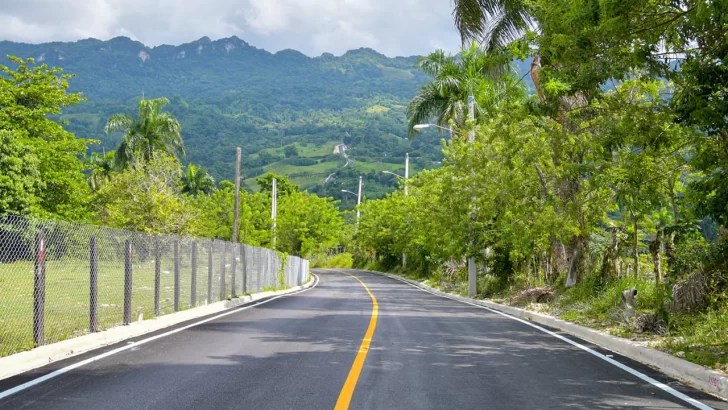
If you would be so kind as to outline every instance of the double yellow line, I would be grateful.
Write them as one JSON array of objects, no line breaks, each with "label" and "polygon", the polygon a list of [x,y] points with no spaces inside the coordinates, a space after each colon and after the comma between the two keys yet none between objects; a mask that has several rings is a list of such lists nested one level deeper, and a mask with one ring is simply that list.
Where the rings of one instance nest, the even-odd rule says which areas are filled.
[{"label": "double yellow line", "polygon": [[356,276],[343,272],[341,272],[359,281],[369,295],[372,301],[372,313],[369,325],[358,351],[353,364],[336,403],[335,410],[343,410],[348,409],[360,374],[367,356],[368,350],[375,331],[378,317],[378,302],[367,286]]}]

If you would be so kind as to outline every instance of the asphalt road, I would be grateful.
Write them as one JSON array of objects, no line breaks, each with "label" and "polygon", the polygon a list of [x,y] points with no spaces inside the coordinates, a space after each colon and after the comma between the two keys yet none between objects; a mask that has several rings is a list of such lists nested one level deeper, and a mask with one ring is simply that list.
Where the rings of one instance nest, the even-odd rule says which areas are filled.
[{"label": "asphalt road", "polygon": [[[522,323],[476,307],[435,296],[388,278],[360,271],[346,270],[364,282],[378,302],[378,319],[372,321],[373,301],[360,281],[339,271],[321,270],[317,287],[296,295],[280,298],[122,351],[33,386],[0,400],[0,408],[15,409],[333,409],[357,356],[366,357],[349,404],[352,409],[596,409],[611,408],[672,409],[693,408],[686,402],[587,352]],[[713,408],[728,409],[727,403],[676,382],[630,360],[615,355],[615,359]],[[0,382],[1,392],[68,365],[114,349],[118,344]],[[377,325],[368,349],[358,350],[373,321]],[[148,335],[123,344],[144,340]]]}]

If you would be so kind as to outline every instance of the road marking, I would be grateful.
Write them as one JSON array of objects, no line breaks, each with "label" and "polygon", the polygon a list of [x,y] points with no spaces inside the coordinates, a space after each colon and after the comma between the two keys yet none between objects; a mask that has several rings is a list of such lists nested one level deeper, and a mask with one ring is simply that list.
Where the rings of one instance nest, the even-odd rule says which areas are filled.
[{"label": "road marking", "polygon": [[303,289],[287,294],[274,297],[251,305],[247,305],[240,308],[234,308],[226,312],[204,320],[154,336],[135,342],[130,342],[126,345],[109,351],[73,364],[27,382],[10,389],[0,392],[0,400],[21,391],[61,375],[75,369],[124,351],[137,347],[141,345],[188,329],[229,315],[261,305],[283,297],[295,295],[307,291],[316,287],[319,282],[319,277],[311,272],[315,279],[315,283],[309,288]]},{"label": "road marking", "polygon": [[372,313],[368,329],[367,329],[347,378],[343,386],[335,406],[335,410],[343,410],[348,409],[359,377],[365,361],[376,327],[378,315],[378,302],[367,286],[356,276],[343,272],[338,271],[359,281],[369,295],[372,301]]},{"label": "road marking", "polygon": [[648,376],[588,347],[542,327],[524,319],[518,318],[491,308],[451,297],[435,293],[398,278],[384,275],[387,277],[399,281],[422,291],[430,294],[462,303],[486,310],[522,323],[548,334],[591,354],[633,375],[678,398],[701,410],[714,410],[713,408],[702,403]]}]

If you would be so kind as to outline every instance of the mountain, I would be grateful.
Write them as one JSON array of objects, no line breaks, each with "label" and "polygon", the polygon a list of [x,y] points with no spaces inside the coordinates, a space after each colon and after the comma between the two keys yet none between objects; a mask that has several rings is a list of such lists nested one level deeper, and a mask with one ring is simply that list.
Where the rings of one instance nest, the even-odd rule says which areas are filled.
[{"label": "mountain", "polygon": [[[405,153],[411,153],[413,170],[430,167],[441,158],[439,134],[429,131],[411,141],[406,139],[406,106],[428,77],[413,68],[418,56],[389,58],[369,48],[348,51],[340,57],[327,53],[317,57],[309,57],[295,50],[284,50],[274,53],[259,49],[236,37],[213,41],[206,37],[180,46],[163,45],[151,48],[125,37],[119,37],[106,41],[94,39],[36,44],[0,41],[0,54],[35,58],[36,62],[59,67],[76,76],[70,80],[70,91],[82,91],[88,101],[64,111],[60,117],[77,136],[101,141],[90,148],[94,151],[112,150],[119,144],[121,134],[106,136],[103,129],[106,119],[117,112],[135,113],[137,99],[164,96],[172,101],[168,108],[182,123],[188,161],[204,167],[217,179],[232,179],[236,146],[243,148],[243,172],[248,188],[255,188],[254,177],[269,171],[290,176],[295,182],[321,193],[341,197],[341,187],[322,185],[327,176],[338,169],[347,189],[357,182],[356,174],[367,174],[373,185],[370,195],[379,196],[396,186],[396,177],[381,174],[381,170],[402,171]],[[345,143],[354,162],[344,171],[344,157],[334,154],[334,145]],[[293,144],[297,149],[295,155],[284,155],[284,147]]]},{"label": "mountain", "polygon": [[102,141],[91,149],[98,151],[112,149],[119,143],[120,135],[106,136],[103,131],[104,122],[112,113],[123,112],[134,113],[137,98],[165,96],[172,100],[168,109],[180,119],[189,160],[207,168],[218,179],[232,177],[235,147],[242,146],[245,156],[243,163],[245,175],[250,177],[261,173],[263,167],[281,160],[281,152],[265,148],[280,148],[289,144],[321,146],[331,142],[343,142],[355,149],[361,161],[377,161],[392,154],[403,158],[405,152],[421,150],[420,156],[437,160],[439,148],[437,138],[417,142],[413,148],[406,139],[404,116],[407,103],[427,77],[413,69],[417,57],[389,58],[371,49],[352,50],[339,57],[327,53],[313,59],[293,50],[284,50],[273,54],[254,47],[236,37],[211,41],[207,36],[190,43],[177,46],[164,45],[151,48],[125,37],[119,37],[106,41],[91,39],[68,43],[25,44],[0,41],[0,54],[35,58],[37,62],[60,67],[76,76],[70,82],[70,91],[82,91],[89,101],[65,111],[61,117],[77,136]]}]

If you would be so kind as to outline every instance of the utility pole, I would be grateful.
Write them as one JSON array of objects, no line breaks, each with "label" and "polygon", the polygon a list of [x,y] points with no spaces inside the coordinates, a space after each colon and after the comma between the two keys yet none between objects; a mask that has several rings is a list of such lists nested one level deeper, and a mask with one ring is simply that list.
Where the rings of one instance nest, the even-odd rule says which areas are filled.
[{"label": "utility pole", "polygon": [[[408,186],[409,164],[409,155],[410,154],[406,153],[405,167],[404,186],[404,190],[405,196],[408,196]],[[402,257],[402,266],[405,267],[406,265],[406,254],[407,253],[403,252]]]},{"label": "utility pole", "polygon": [[[474,297],[477,292],[477,272],[475,258],[474,256],[468,256],[468,297]],[[468,98],[468,118],[471,128],[468,135],[468,144],[473,144],[475,137],[474,120],[475,122],[475,103],[474,96],[470,95]],[[472,228],[472,212],[471,214],[471,230]],[[471,234],[471,246],[472,244],[472,232]],[[474,197],[472,202],[475,202]]]},{"label": "utility pole", "polygon": [[271,215],[273,222],[273,249],[277,248],[276,247],[276,225],[277,203],[277,182],[276,178],[272,178],[272,211]]},{"label": "utility pole", "polygon": [[236,161],[235,182],[234,212],[234,216],[232,234],[232,242],[237,244],[238,238],[239,212],[239,205],[240,183],[241,154],[241,149],[239,146],[237,149]]},{"label": "utility pole", "polygon": [[362,181],[363,177],[361,176],[360,175],[359,181],[357,199],[357,223],[359,222],[360,216],[360,211],[359,206],[361,202],[362,188]]},{"label": "utility pole", "polygon": [[406,197],[408,194],[408,185],[409,165],[409,155],[410,154],[406,153],[405,168],[405,175],[404,177],[405,181],[404,191]]}]

